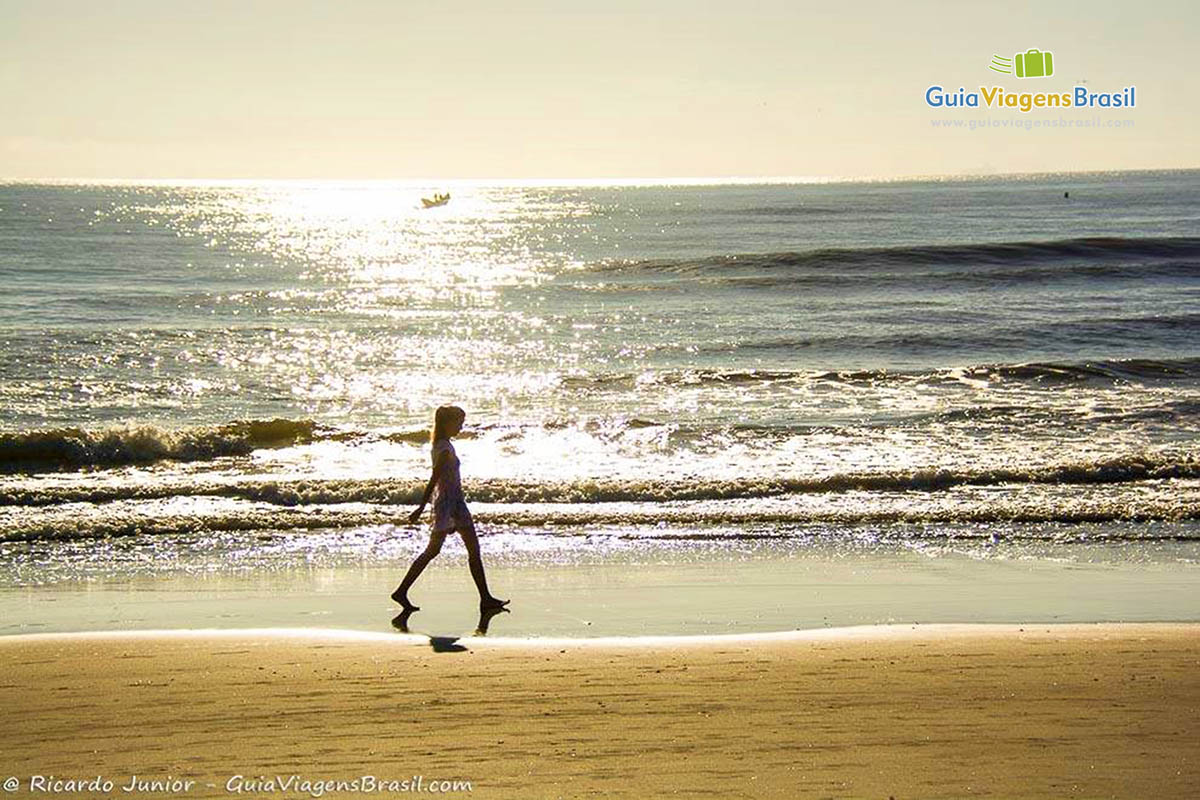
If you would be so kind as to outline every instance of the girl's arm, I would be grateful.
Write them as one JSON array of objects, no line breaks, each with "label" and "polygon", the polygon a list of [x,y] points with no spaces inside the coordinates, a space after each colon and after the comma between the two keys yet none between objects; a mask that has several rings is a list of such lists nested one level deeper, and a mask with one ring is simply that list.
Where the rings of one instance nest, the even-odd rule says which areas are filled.
[{"label": "girl's arm", "polygon": [[426,486],[418,507],[410,514],[409,519],[410,523],[416,523],[419,519],[430,499],[440,473],[446,462],[446,454],[444,450],[438,453],[432,472],[431,476]]}]

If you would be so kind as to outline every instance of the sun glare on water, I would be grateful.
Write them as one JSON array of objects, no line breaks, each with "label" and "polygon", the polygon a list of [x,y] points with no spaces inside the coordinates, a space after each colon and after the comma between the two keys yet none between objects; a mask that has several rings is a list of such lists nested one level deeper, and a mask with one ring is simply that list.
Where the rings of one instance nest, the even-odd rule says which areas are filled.
[{"label": "sun glare on water", "polygon": [[[309,291],[314,284],[338,291],[340,304],[374,314],[407,301],[455,300],[475,304],[490,302],[498,286],[536,282],[544,278],[543,259],[531,247],[525,234],[530,215],[540,216],[528,197],[502,188],[466,186],[445,189],[395,184],[265,183],[246,186],[181,188],[175,198],[183,204],[161,210],[176,219],[185,233],[207,237],[212,247],[225,247],[240,255],[300,266],[296,290]],[[452,200],[442,207],[424,208],[420,199],[448,190]]]}]

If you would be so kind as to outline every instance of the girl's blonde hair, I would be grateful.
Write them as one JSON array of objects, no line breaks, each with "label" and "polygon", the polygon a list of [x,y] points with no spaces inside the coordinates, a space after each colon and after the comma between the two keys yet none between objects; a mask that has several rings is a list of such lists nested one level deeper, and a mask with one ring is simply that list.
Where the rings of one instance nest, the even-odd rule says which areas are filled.
[{"label": "girl's blonde hair", "polygon": [[465,419],[465,411],[459,407],[455,406],[439,406],[435,413],[435,423],[431,435],[431,442],[435,442],[440,439],[444,439],[448,438],[446,431],[451,421],[456,419],[460,422]]}]

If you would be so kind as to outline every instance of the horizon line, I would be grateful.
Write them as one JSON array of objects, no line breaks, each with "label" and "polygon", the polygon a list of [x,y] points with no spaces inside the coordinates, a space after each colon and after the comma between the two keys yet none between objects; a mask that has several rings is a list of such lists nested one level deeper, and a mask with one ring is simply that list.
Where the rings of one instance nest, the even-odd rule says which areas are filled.
[{"label": "horizon line", "polygon": [[994,172],[923,173],[893,176],[766,176],[629,176],[607,177],[538,177],[534,178],[478,177],[329,178],[297,177],[0,177],[0,184],[46,184],[189,185],[292,184],[385,184],[415,186],[464,185],[539,186],[625,186],[784,185],[816,185],[840,183],[878,183],[974,180],[992,178],[1025,178],[1198,171],[1200,166],[1125,168],[1083,170]]}]

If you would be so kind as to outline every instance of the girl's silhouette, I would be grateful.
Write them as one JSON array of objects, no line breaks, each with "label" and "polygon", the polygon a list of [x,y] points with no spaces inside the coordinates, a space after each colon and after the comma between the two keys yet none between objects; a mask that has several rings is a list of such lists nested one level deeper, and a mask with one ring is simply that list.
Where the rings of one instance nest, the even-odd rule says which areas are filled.
[{"label": "girl's silhouette", "polygon": [[457,531],[462,538],[468,553],[470,571],[480,595],[480,610],[503,608],[509,601],[493,597],[488,589],[478,541],[470,512],[466,505],[460,478],[459,461],[450,439],[461,431],[466,412],[455,406],[442,406],[437,409],[432,437],[432,454],[433,470],[419,506],[409,517],[411,524],[418,521],[431,497],[433,498],[434,517],[429,543],[424,551],[417,556],[400,585],[390,596],[407,610],[419,610],[408,598],[407,592],[431,560],[438,555],[447,534]]}]

